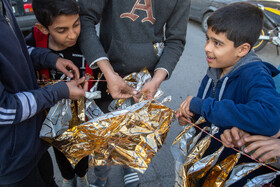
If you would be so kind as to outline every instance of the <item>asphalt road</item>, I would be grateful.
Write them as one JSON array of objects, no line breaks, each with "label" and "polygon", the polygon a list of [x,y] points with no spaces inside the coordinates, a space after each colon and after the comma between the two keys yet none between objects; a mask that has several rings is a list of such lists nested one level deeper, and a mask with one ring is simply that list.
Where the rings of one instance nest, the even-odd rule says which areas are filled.
[{"label": "asphalt road", "polygon": [[[206,72],[207,66],[206,57],[204,51],[204,46],[206,39],[205,35],[200,28],[200,24],[190,21],[188,28],[186,47],[170,79],[165,81],[161,86],[161,89],[165,92],[165,96],[172,95],[172,102],[167,104],[170,108],[176,110],[184,99],[189,95],[196,95],[199,86],[202,79]],[[153,159],[145,173],[140,175],[140,187],[169,187],[174,186],[174,161],[170,151],[170,147],[174,139],[182,129],[176,120],[172,125],[172,126],[163,147],[160,150]],[[277,67],[280,65],[280,57],[277,55],[275,46],[269,43],[266,47],[257,53],[264,61],[270,62]],[[124,187],[122,166],[112,166],[108,179],[107,187]],[[54,159],[55,169],[55,177],[58,185],[61,185],[62,179]],[[88,173],[88,178],[89,182],[93,182],[95,179],[93,169],[90,169]]]}]

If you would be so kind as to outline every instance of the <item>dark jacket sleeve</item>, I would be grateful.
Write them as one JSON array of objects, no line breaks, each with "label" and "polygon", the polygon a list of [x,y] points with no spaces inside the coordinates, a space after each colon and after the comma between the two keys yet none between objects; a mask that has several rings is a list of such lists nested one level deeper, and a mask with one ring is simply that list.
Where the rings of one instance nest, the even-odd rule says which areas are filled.
[{"label": "dark jacket sleeve", "polygon": [[[107,4],[108,0],[79,0],[78,2],[81,9],[80,15],[81,21],[81,33],[79,39],[79,43],[81,50],[90,66],[96,59],[103,57],[107,57],[107,55],[97,35],[96,29],[95,25],[98,24],[101,18],[103,10]],[[93,47],[95,50],[91,50]]]},{"label": "dark jacket sleeve", "polygon": [[62,82],[56,84],[51,86],[47,86],[39,89],[15,93],[11,93],[7,92],[1,81],[0,84],[0,126],[13,124],[17,124],[25,120],[33,117],[37,113],[42,111],[47,108],[51,107],[60,100],[64,98],[68,98],[69,94],[68,89],[66,83]]},{"label": "dark jacket sleeve", "polygon": [[190,104],[190,108],[193,112],[202,116],[210,122],[216,125],[224,128],[228,128],[237,127],[253,134],[259,134],[267,136],[273,136],[279,131],[280,127],[280,95],[276,91],[273,80],[271,76],[263,72],[258,72],[250,76],[246,77],[248,81],[246,83],[246,90],[243,92],[247,94],[248,99],[246,103],[236,103],[232,100],[228,99],[223,99],[219,101],[215,98],[209,97],[205,99],[202,99],[198,97],[194,97]]},{"label": "dark jacket sleeve", "polygon": [[32,31],[25,39],[27,45],[28,51],[32,60],[33,65],[35,69],[52,68],[56,69],[56,62],[59,55],[52,52],[50,49],[46,48],[36,47],[36,44],[33,33],[33,29]]},{"label": "dark jacket sleeve", "polygon": [[166,24],[166,29],[165,34],[166,38],[164,44],[165,42],[165,47],[163,51],[162,55],[155,69],[159,68],[163,68],[167,70],[170,78],[170,76],[179,60],[179,59],[182,54],[186,41],[186,37],[187,27],[189,16],[191,0],[178,0],[177,4],[170,17]]}]

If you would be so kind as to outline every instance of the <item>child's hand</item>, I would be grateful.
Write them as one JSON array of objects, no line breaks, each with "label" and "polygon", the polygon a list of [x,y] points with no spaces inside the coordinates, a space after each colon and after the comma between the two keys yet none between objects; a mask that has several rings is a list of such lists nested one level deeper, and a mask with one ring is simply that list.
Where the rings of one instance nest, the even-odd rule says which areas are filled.
[{"label": "child's hand", "polygon": [[[60,71],[66,75],[68,77],[73,78],[77,80],[80,77],[79,70],[74,64],[71,60],[66,59],[59,57],[57,60],[56,65],[56,69]],[[74,72],[74,76],[69,70],[69,69],[73,71]]]},{"label": "child's hand", "polygon": [[[185,126],[189,124],[190,123],[186,121],[185,117],[181,116],[179,118],[178,116],[178,121],[181,126]],[[178,114],[179,116],[178,112],[179,114],[179,108],[176,112],[176,117],[177,115]],[[189,120],[190,122],[190,119],[186,119]]]},{"label": "child's hand", "polygon": [[221,140],[223,141],[223,145],[226,147],[242,147],[246,142],[244,140],[245,137],[250,136],[250,134],[238,128],[234,127],[231,129],[225,130],[221,136]]},{"label": "child's hand", "polygon": [[156,93],[159,86],[160,85],[155,82],[156,81],[151,80],[151,81],[146,83],[138,94],[133,97],[135,102],[139,102],[139,100],[143,94],[149,99],[155,98],[154,97],[154,96]]},{"label": "child's hand", "polygon": [[190,103],[193,97],[194,96],[188,96],[185,101],[182,102],[179,109],[177,111],[176,117],[178,118],[183,116],[187,118],[190,118],[194,116],[194,114],[190,111],[189,106],[190,108]]},{"label": "child's hand", "polygon": [[131,98],[132,96],[137,94],[137,93],[134,88],[131,87],[127,85],[127,83],[116,73],[115,73],[110,76],[111,77],[106,77],[107,82],[107,86],[109,91],[111,95],[114,99],[118,99]]},{"label": "child's hand", "polygon": [[134,98],[135,102],[139,102],[139,100],[144,93],[149,99],[154,98],[154,96],[156,93],[159,87],[162,82],[166,77],[167,76],[167,72],[165,70],[159,69],[157,69],[151,81],[146,83],[141,90],[139,94],[137,94]]},{"label": "child's hand", "polygon": [[[77,80],[72,80],[66,83],[68,87],[69,91],[69,99],[76,100],[80,99],[80,98],[85,96],[85,91],[89,90],[88,89],[88,83],[89,82],[85,81],[85,77],[82,78]],[[84,84],[82,88],[82,86],[83,82]]]},{"label": "child's hand", "polygon": [[272,158],[279,157],[280,157],[280,139],[272,137],[263,136],[259,135],[252,135],[254,136],[249,136],[243,139],[247,143],[251,143],[243,150],[247,153],[251,152],[251,151],[255,150],[255,151],[251,156],[254,158],[259,158],[259,161],[264,162]]}]

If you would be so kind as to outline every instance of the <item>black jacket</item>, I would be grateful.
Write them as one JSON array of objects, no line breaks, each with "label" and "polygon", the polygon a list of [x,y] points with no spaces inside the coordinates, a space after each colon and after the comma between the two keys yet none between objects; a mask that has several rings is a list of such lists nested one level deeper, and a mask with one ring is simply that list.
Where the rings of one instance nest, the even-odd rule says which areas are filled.
[{"label": "black jacket", "polygon": [[38,87],[32,62],[37,62],[35,67],[44,67],[48,64],[54,65],[56,61],[57,55],[51,54],[50,50],[46,49],[40,49],[30,48],[31,58],[30,57],[24,39],[13,15],[9,0],[0,0],[0,3],[3,3],[3,14],[0,15],[0,150],[0,185],[7,184],[11,184],[19,181],[26,177],[36,165],[41,155],[46,149],[39,137],[41,126],[44,119],[43,110],[53,105],[61,99],[69,97],[69,92],[66,84],[62,82],[54,85],[41,88]]}]

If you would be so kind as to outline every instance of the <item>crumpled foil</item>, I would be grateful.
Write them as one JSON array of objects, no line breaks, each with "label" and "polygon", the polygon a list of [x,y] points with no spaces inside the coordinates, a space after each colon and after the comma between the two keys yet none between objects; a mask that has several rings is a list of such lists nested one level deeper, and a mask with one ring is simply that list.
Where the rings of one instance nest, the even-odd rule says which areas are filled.
[{"label": "crumpled foil", "polygon": [[271,172],[273,173],[264,174],[256,177],[252,179],[243,186],[245,187],[261,187],[266,184],[269,183],[277,177],[280,173],[278,172]]},{"label": "crumpled foil", "polygon": [[193,164],[188,171],[186,179],[187,179],[186,184],[187,182],[188,186],[193,186],[193,187],[197,186],[197,182],[206,175],[206,174],[216,163],[220,155],[224,149],[223,145],[222,147],[212,154],[205,157]]},{"label": "crumpled foil", "polygon": [[260,163],[254,162],[256,163],[243,163],[236,166],[233,170],[228,180],[226,181],[225,186],[229,186],[233,184],[237,181],[246,176],[250,173],[262,166],[262,164]]},{"label": "crumpled foil", "polygon": [[[147,68],[143,68],[140,72],[135,72],[124,77],[123,79],[127,84],[128,86],[132,87],[138,92],[141,90],[144,85],[145,84],[151,80],[152,78]],[[134,102],[133,98],[129,98],[127,99],[116,99],[112,101],[108,107],[108,108],[109,111],[113,111],[121,109],[124,109],[133,104],[134,104]],[[158,99],[163,93],[159,88],[156,94],[155,94],[154,98]],[[148,99],[146,98],[141,98],[144,99]],[[143,96],[145,97],[145,93]]]},{"label": "crumpled foil", "polygon": [[[77,101],[73,101],[69,99],[63,99],[59,101],[59,102],[49,109],[48,113],[43,123],[40,133],[40,137],[46,141],[50,143],[54,140],[54,138],[62,134],[68,129],[78,125],[82,123],[86,122],[87,119],[92,119],[99,116],[103,114],[100,108],[95,103],[94,99],[101,99],[101,92],[97,90],[98,80],[90,91],[85,93],[85,98],[81,98],[81,99]],[[49,85],[59,81],[53,81],[51,82],[42,82],[41,86]],[[97,79],[100,80],[100,77]]]},{"label": "crumpled foil", "polygon": [[236,153],[238,154],[233,154],[229,156],[225,159],[219,163],[214,166],[207,177],[203,185],[204,186],[216,186],[218,187],[223,186],[229,174],[238,161],[240,157],[240,153]]},{"label": "crumpled foil", "polygon": [[[73,165],[77,164],[84,157],[90,155],[89,166],[116,165],[123,164],[142,172],[146,170],[151,160],[161,147],[165,140],[170,127],[171,122],[175,119],[175,112],[161,103],[151,100],[144,100],[129,107],[131,103],[127,103],[120,109],[104,115],[94,101],[100,94],[95,88],[90,92],[86,93],[86,100],[80,100],[76,102],[69,100],[63,100],[52,107],[45,121],[41,131],[41,137],[50,143],[63,153]],[[139,82],[137,88],[147,80],[145,77],[149,77],[146,70],[142,73],[134,73],[129,77],[133,79],[135,74]],[[163,93],[159,90],[154,98],[158,98]],[[166,97],[163,102],[171,101],[171,97]]]},{"label": "crumpled foil", "polygon": [[[202,157],[204,153],[211,141],[211,138],[208,134],[206,137],[199,141],[202,131],[195,136],[196,132],[193,124],[189,124],[175,139],[171,148],[171,151],[175,160],[175,187],[193,187],[202,185],[203,186],[226,186],[235,185],[233,184],[249,174],[264,165],[263,164],[254,162],[250,163],[242,163],[236,166],[235,166],[239,159],[241,153],[234,154],[229,156],[221,162],[216,163],[218,159],[224,150],[223,146],[216,151],[212,154],[205,157]],[[261,186],[270,182],[280,173],[275,172],[267,175],[262,175],[250,180],[247,184],[247,186]],[[218,132],[218,128],[212,124],[211,130],[210,128],[205,128],[202,130],[209,132],[212,136]],[[276,161],[276,159],[272,159],[265,163],[270,164]],[[200,120],[194,124],[197,125],[206,121],[200,119]],[[203,181],[200,180],[205,177],[207,178]],[[231,174],[229,177],[229,172]]]},{"label": "crumpled foil", "polygon": [[[193,186],[189,183],[188,182],[188,178],[187,174],[190,168],[203,157],[204,152],[206,151],[209,146],[211,142],[211,136],[209,135],[204,138],[198,142],[202,134],[202,130],[198,135],[194,136],[195,132],[196,132],[192,124],[189,124],[175,139],[171,148],[172,153],[175,160],[175,186],[184,187],[189,186]],[[214,124],[211,128],[207,127],[203,129],[209,132],[209,133],[213,135],[217,133],[218,129]],[[198,125],[206,120],[202,119],[204,120],[200,120],[195,124]],[[196,168],[191,171],[195,172]]]},{"label": "crumpled foil", "polygon": [[62,152],[63,152],[70,161],[74,165],[85,156],[91,155],[89,165],[91,166],[112,165],[125,164],[143,173],[147,168],[153,156],[158,152],[165,140],[170,127],[170,125],[175,116],[175,112],[162,104],[153,102],[153,100],[146,100],[128,107],[124,110],[119,110],[106,114],[82,124],[69,129],[61,135],[55,138],[55,140],[52,144]]}]

